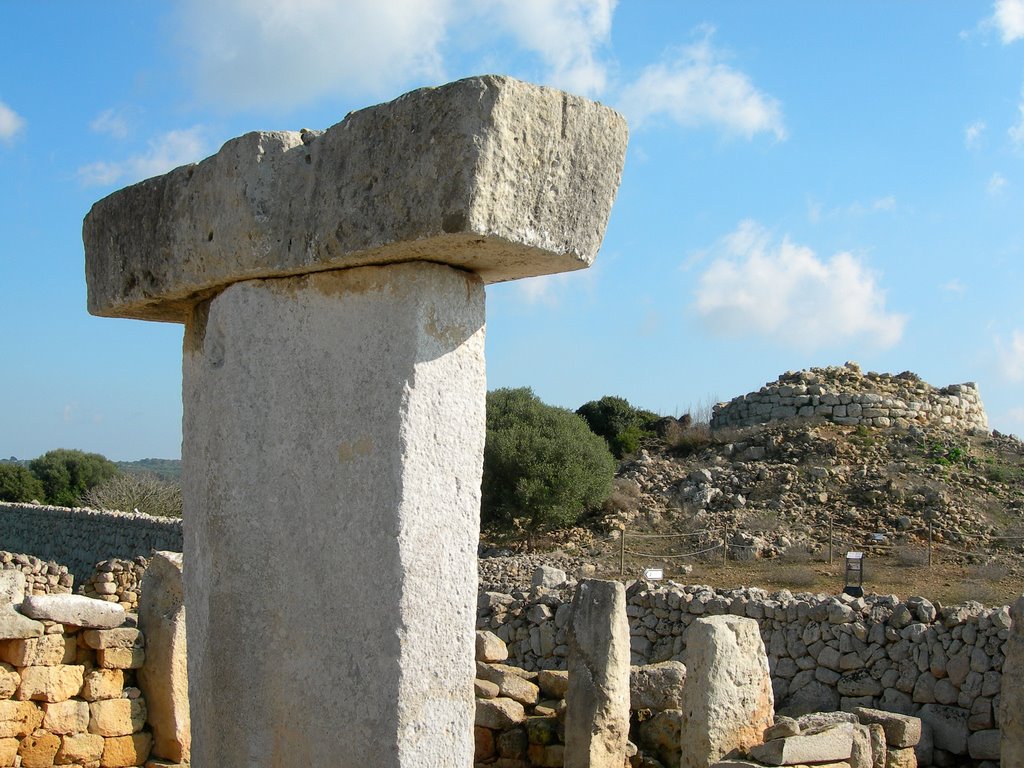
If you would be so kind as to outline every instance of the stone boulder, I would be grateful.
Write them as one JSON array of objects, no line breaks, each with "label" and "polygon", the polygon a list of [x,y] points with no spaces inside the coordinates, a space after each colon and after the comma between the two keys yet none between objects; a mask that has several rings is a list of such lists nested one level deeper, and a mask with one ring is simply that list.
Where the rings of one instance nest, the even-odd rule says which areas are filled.
[{"label": "stone boulder", "polygon": [[32,620],[16,610],[16,606],[20,606],[24,600],[26,580],[25,576],[21,571],[13,570],[0,570],[0,638],[9,639],[23,639],[43,636],[44,628],[40,622]]},{"label": "stone boulder", "polygon": [[686,677],[686,666],[679,661],[667,661],[654,664],[630,667],[630,707],[633,711],[644,709],[659,711],[682,708],[682,692]]},{"label": "stone boulder", "polygon": [[126,616],[125,609],[118,604],[79,595],[52,594],[26,596],[21,606],[21,612],[32,619],[45,620],[87,628],[106,629],[117,627],[124,623]]},{"label": "stone boulder", "polygon": [[685,633],[684,663],[687,671],[687,682],[683,689],[683,718],[681,742],[685,746],[681,768],[705,768],[719,759],[740,753],[761,742],[763,733],[773,722],[774,699],[767,657],[757,621],[728,614],[696,619]]},{"label": "stone boulder", "polygon": [[754,760],[772,766],[789,766],[812,763],[849,760],[853,749],[854,725],[850,723],[838,723],[816,732],[806,733],[776,739],[750,748],[748,753]]}]

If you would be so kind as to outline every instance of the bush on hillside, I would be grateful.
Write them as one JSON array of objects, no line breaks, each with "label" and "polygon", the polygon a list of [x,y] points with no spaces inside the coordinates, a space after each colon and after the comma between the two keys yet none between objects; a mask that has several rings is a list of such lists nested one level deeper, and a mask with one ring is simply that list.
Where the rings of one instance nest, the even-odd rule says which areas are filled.
[{"label": "bush on hillside", "polygon": [[635,407],[623,398],[615,396],[604,396],[599,400],[587,402],[575,412],[584,419],[594,433],[606,439],[615,457],[620,459],[636,451],[644,438],[654,436],[654,426],[660,417],[653,412]]},{"label": "bush on hillside", "polygon": [[484,523],[505,529],[519,528],[530,536],[548,529],[572,525],[586,512],[601,505],[610,492],[616,464],[604,440],[594,434],[580,417],[568,410],[546,405],[528,388],[494,390],[487,395],[487,426],[482,488],[482,518]]},{"label": "bush on hillside", "polygon": [[46,502],[57,506],[74,506],[80,503],[85,493],[95,486],[119,473],[115,464],[100,454],[88,453],[79,450],[57,449],[48,452],[30,462],[29,469],[41,483],[44,489]]},{"label": "bush on hillside", "polygon": [[42,500],[45,494],[43,486],[27,467],[21,465],[9,463],[0,463],[0,501],[17,502],[28,502],[34,500]]}]

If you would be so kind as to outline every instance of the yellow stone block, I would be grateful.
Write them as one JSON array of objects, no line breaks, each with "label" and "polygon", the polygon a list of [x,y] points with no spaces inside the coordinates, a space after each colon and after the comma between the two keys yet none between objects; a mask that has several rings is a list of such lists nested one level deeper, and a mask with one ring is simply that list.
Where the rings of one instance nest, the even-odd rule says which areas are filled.
[{"label": "yellow stone block", "polygon": [[96,650],[97,663],[99,667],[109,669],[138,669],[143,665],[145,658],[145,651],[140,648],[108,648]]},{"label": "yellow stone block", "polygon": [[22,761],[22,768],[49,768],[54,765],[54,759],[61,743],[60,737],[40,729],[22,739],[18,752]]},{"label": "yellow stone block", "polygon": [[124,736],[140,731],[145,723],[146,717],[146,708],[143,699],[129,699],[122,698],[102,700],[89,704],[90,716],[88,731],[105,737]]},{"label": "yellow stone block", "polygon": [[62,742],[55,759],[55,765],[83,764],[97,763],[103,754],[105,739],[97,734],[81,733],[72,735],[67,735],[62,738]]},{"label": "yellow stone block", "polygon": [[76,665],[59,665],[57,666],[31,666],[21,669],[21,684],[15,698],[22,700],[28,699],[55,702],[67,700],[79,692],[83,684],[84,667]]},{"label": "yellow stone block", "polygon": [[14,765],[20,743],[19,739],[13,738],[0,738],[0,768],[8,768]]},{"label": "yellow stone block", "polygon": [[0,701],[0,738],[23,737],[29,735],[41,725],[44,714],[41,709],[32,702],[24,701]]},{"label": "yellow stone block", "polygon": [[104,739],[104,747],[100,763],[103,768],[128,768],[141,765],[148,759],[152,743],[152,736],[148,731],[127,736],[112,737]]},{"label": "yellow stone block", "polygon": [[124,671],[120,669],[93,669],[85,672],[81,694],[81,698],[89,702],[107,699],[118,698],[122,696],[124,685]]}]

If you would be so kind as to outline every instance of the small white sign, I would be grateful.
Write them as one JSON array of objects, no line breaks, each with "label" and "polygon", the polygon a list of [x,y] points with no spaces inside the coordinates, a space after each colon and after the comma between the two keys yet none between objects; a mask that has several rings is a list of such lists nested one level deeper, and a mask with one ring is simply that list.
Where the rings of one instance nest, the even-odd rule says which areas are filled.
[{"label": "small white sign", "polygon": [[644,571],[644,578],[648,580],[662,580],[664,577],[664,573],[663,568],[646,568]]}]

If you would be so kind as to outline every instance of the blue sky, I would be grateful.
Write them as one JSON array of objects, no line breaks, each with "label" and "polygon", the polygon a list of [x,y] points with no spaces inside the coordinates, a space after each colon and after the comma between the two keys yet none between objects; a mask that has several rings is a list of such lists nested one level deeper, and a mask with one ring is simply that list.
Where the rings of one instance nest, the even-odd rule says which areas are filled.
[{"label": "blue sky", "polygon": [[0,455],[30,458],[56,447],[80,448],[120,459],[180,456],[181,326],[89,317],[86,311],[80,222],[93,202],[122,186],[212,154],[228,139],[254,129],[326,128],[354,110],[420,87],[487,72],[503,73],[587,95],[623,111],[632,127],[627,165],[601,253],[589,271],[488,287],[488,386],[531,386],[545,401],[573,408],[608,393],[662,413],[680,413],[756,389],[785,370],[857,360],[867,371],[915,371],[935,385],[977,380],[994,429],[1024,433],[1024,0],[902,3],[606,0],[378,0],[367,2],[236,0],[185,0],[174,4],[128,2],[3,4],[0,13],[0,315],[5,327],[0,386]]}]

